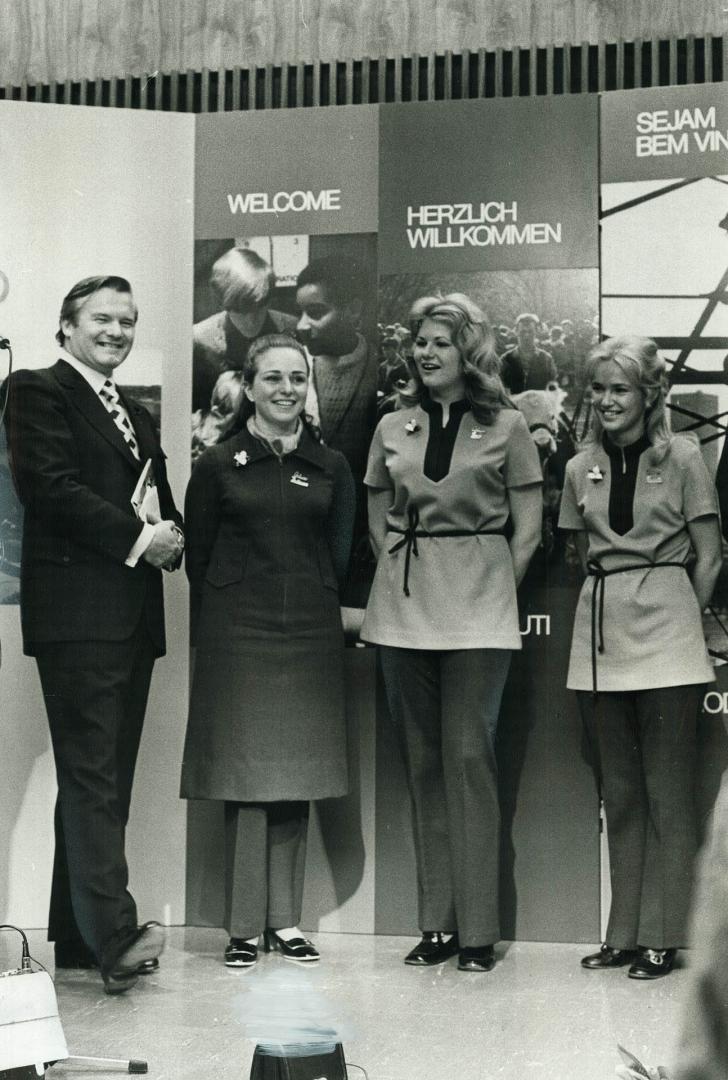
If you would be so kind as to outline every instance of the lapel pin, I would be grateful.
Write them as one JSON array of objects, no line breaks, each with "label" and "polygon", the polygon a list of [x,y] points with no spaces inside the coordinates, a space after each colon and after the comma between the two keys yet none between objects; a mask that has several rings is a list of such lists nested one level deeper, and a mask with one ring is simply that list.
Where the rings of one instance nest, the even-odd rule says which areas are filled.
[{"label": "lapel pin", "polygon": [[410,435],[418,431],[420,426],[414,418],[405,423],[405,429],[409,435]]},{"label": "lapel pin", "polygon": [[240,467],[244,466],[248,463],[249,457],[248,453],[244,449],[234,455],[234,462],[236,467]]},{"label": "lapel pin", "polygon": [[662,474],[658,471],[649,472],[649,470],[646,474],[646,480],[648,484],[658,484],[663,482]]},{"label": "lapel pin", "polygon": [[588,471],[587,476],[592,482],[597,483],[604,479],[604,475],[599,466],[595,465]]},{"label": "lapel pin", "polygon": [[470,438],[474,440],[479,440],[483,438],[484,432],[483,430],[475,428],[471,430]]},{"label": "lapel pin", "polygon": [[309,481],[307,477],[297,471],[293,473],[291,478],[290,483],[303,487],[309,487]]}]

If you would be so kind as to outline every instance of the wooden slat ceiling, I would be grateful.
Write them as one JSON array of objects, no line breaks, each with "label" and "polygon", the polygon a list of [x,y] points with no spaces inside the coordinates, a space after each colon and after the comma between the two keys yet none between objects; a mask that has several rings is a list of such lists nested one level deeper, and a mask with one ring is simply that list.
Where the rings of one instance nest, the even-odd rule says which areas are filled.
[{"label": "wooden slat ceiling", "polygon": [[716,36],[605,42],[589,44],[453,52],[390,58],[224,68],[45,83],[28,83],[0,87],[0,98],[8,99],[187,112],[209,112],[409,101],[445,100],[578,93],[638,87],[722,81],[728,74],[728,34]]}]

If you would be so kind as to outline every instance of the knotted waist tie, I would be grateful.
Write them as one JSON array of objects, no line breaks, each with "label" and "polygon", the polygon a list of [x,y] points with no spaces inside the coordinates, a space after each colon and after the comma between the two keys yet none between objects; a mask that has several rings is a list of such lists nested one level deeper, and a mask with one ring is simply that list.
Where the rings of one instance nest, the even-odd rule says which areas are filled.
[{"label": "knotted waist tie", "polygon": [[652,562],[644,562],[624,565],[610,569],[605,569],[598,560],[592,558],[587,561],[587,573],[595,578],[591,599],[591,645],[592,689],[593,695],[597,696],[597,653],[604,653],[603,630],[604,601],[606,577],[617,574],[641,570],[650,570],[666,567],[675,567],[687,569],[683,562],[669,561],[656,563]]},{"label": "knotted waist tie", "polygon": [[473,530],[459,529],[428,531],[419,528],[419,509],[415,506],[407,509],[408,525],[404,529],[389,525],[388,531],[400,534],[401,538],[387,551],[391,556],[405,546],[404,576],[403,589],[405,596],[410,597],[409,582],[409,574],[411,557],[419,558],[417,539],[434,538],[445,538],[484,535],[505,535],[503,528],[493,529],[479,529]]}]

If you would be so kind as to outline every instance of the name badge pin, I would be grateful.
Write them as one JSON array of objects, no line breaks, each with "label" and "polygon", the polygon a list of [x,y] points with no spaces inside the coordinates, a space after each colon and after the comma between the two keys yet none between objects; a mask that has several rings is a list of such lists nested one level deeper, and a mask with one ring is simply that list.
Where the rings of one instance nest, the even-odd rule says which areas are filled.
[{"label": "name badge pin", "polygon": [[309,481],[307,477],[300,473],[301,472],[295,471],[291,478],[290,483],[303,487],[309,487]]},{"label": "name badge pin", "polygon": [[662,476],[660,472],[648,472],[646,475],[646,480],[648,484],[658,484],[663,482]]}]

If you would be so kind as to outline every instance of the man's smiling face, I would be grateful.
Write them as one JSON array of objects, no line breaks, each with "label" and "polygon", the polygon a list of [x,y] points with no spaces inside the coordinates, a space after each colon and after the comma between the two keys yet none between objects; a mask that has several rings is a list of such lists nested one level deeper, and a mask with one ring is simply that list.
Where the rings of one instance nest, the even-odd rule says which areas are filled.
[{"label": "man's smiling face", "polygon": [[73,319],[64,319],[61,324],[67,351],[87,366],[110,377],[116,368],[125,360],[133,344],[137,317],[137,311],[131,294],[105,287],[89,295],[75,310]]}]

